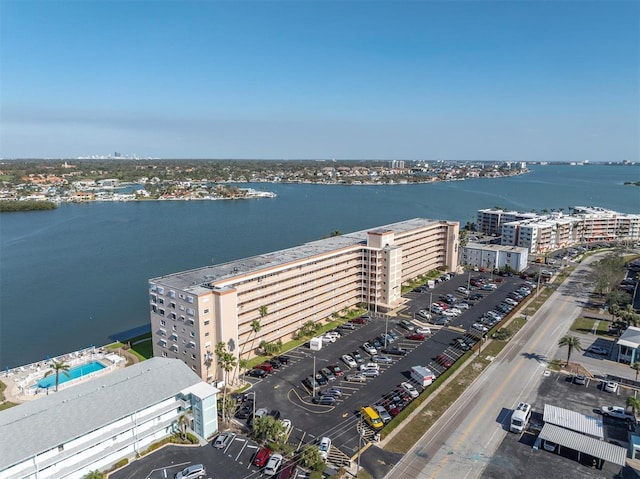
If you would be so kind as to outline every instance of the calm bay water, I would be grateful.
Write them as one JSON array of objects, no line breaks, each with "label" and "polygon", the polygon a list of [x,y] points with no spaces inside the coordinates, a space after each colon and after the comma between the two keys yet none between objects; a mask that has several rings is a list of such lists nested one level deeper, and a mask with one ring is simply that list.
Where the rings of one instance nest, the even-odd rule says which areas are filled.
[{"label": "calm bay water", "polygon": [[640,181],[640,167],[591,166],[534,166],[531,173],[513,178],[481,179],[425,185],[361,186],[286,185],[260,185],[278,194],[278,198],[234,201],[186,201],[107,203],[64,205],[53,211],[4,214],[0,216],[0,368],[13,367],[89,346],[104,344],[123,334],[148,327],[147,280],[152,277],[290,247],[321,238],[336,230],[352,232],[416,217],[457,220],[464,224],[475,219],[477,209],[498,206],[526,211],[563,208],[566,213],[572,205],[599,206],[627,213],[640,213],[640,187],[623,186],[624,181]]}]

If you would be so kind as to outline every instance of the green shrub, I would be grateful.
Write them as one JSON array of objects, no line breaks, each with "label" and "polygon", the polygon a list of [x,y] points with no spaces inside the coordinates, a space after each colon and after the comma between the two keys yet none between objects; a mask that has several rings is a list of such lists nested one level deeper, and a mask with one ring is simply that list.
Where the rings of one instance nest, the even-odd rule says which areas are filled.
[{"label": "green shrub", "polygon": [[126,458],[124,458],[114,464],[113,469],[117,469],[121,468],[125,466],[129,463],[129,460]]}]

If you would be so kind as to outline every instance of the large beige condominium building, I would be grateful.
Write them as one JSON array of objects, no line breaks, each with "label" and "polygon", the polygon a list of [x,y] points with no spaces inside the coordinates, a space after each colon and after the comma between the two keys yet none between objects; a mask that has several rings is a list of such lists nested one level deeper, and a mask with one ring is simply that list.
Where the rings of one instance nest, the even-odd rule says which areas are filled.
[{"label": "large beige condominium building", "polygon": [[180,358],[205,381],[222,380],[214,352],[217,343],[224,342],[231,353],[242,358],[253,357],[260,342],[287,341],[308,321],[318,322],[338,312],[362,303],[375,311],[388,311],[401,304],[401,286],[403,282],[438,268],[450,271],[457,269],[459,224],[455,222],[421,219],[413,219],[369,230],[352,233],[312,242],[288,249],[156,278],[149,280],[149,297],[154,356]]},{"label": "large beige condominium building", "polygon": [[477,211],[476,224],[476,230],[488,235],[500,235],[502,230],[502,225],[505,223],[522,220],[536,218],[538,214],[531,212],[525,212],[509,211],[493,208],[489,208],[487,209],[482,209]]}]

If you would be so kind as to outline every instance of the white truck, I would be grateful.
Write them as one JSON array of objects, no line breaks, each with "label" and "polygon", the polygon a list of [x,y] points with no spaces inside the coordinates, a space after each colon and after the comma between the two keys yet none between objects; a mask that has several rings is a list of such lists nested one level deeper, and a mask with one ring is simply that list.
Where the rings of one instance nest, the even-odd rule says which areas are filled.
[{"label": "white truck", "polygon": [[436,377],[433,372],[429,369],[425,367],[421,366],[413,366],[410,371],[411,377],[414,380],[423,387],[426,387],[432,384]]},{"label": "white truck", "polygon": [[526,427],[529,421],[531,414],[531,405],[524,402],[520,402],[517,407],[514,411],[511,417],[510,431],[516,433],[521,433]]}]

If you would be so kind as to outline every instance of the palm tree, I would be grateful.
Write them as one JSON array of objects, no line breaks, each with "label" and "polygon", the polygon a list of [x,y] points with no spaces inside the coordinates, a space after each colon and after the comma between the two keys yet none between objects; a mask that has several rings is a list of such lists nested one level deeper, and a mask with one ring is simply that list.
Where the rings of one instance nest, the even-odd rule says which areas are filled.
[{"label": "palm tree", "polygon": [[626,401],[626,405],[632,409],[632,412],[634,416],[636,416],[636,412],[640,411],[640,399],[637,398],[633,396],[629,396]]},{"label": "palm tree", "polygon": [[180,432],[180,436],[183,440],[186,439],[186,436],[188,424],[188,416],[185,414],[181,414],[183,415],[180,415],[177,421],[178,427]]},{"label": "palm tree", "polygon": [[[225,343],[223,342],[218,342],[215,348],[215,353],[217,357],[219,367],[223,370],[223,380],[224,384],[223,389],[223,405],[226,403],[227,380],[228,374],[231,371],[237,366],[237,360],[233,353],[229,352]],[[223,423],[226,419],[225,409],[223,406],[222,410],[222,417]]]},{"label": "palm tree", "polygon": [[565,335],[559,341],[557,345],[561,347],[566,346],[568,349],[567,357],[567,361],[566,365],[568,366],[570,359],[571,354],[574,349],[578,352],[580,352],[583,350],[580,342],[580,340],[577,336]]},{"label": "palm tree", "polygon": [[52,368],[45,373],[45,377],[55,373],[55,392],[59,391],[58,390],[59,382],[59,375],[61,371],[69,378],[69,374],[68,372],[70,368],[68,364],[63,361],[57,361],[53,360],[50,366]]}]

